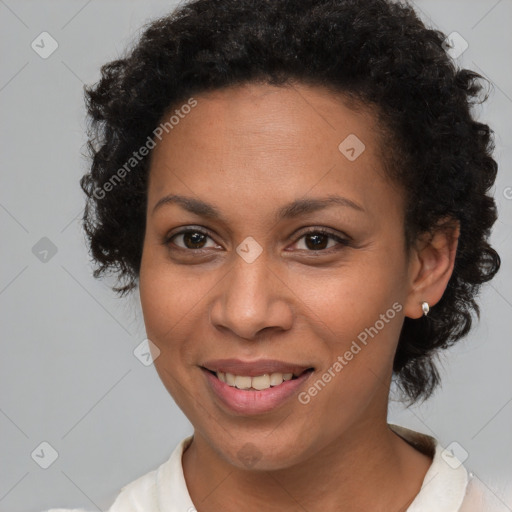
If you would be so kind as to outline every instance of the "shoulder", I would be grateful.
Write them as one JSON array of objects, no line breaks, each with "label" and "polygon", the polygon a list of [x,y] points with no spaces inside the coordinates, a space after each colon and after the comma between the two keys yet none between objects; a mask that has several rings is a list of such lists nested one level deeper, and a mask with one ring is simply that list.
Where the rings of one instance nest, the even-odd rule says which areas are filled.
[{"label": "shoulder", "polygon": [[432,462],[424,478],[420,491],[407,509],[407,512],[430,512],[435,505],[436,512],[458,512],[464,498],[468,482],[468,472],[451,450],[445,450],[435,438],[397,425],[390,425],[391,429],[417,450],[431,457]]},{"label": "shoulder", "polygon": [[[155,475],[158,470],[153,470],[122,487],[114,502],[108,510],[108,512],[152,512],[158,510],[157,506],[155,488]],[[90,510],[78,509],[51,508],[42,512],[93,512]]]},{"label": "shoulder", "polygon": [[[505,492],[496,492],[501,488],[496,482],[484,483],[475,475],[467,470],[452,449],[451,445],[445,448],[433,437],[396,425],[389,424],[391,429],[414,447],[432,458],[432,463],[425,476],[423,484],[419,493],[409,507],[406,512],[430,512],[435,507],[436,512],[510,512],[503,499]],[[505,490],[511,492],[510,486]]]},{"label": "shoulder", "polygon": [[53,508],[51,509],[47,509],[41,512],[91,512],[85,509],[71,509],[57,508]]},{"label": "shoulder", "polygon": [[168,512],[174,512],[174,510],[187,510],[193,508],[183,474],[182,457],[183,453],[193,440],[192,435],[183,439],[176,447],[167,461],[162,464],[156,469],[146,474],[122,488],[120,493],[112,505],[108,512],[157,512],[161,510]]},{"label": "shoulder", "polygon": [[107,512],[152,512],[158,510],[158,505],[156,499],[156,481],[155,477],[158,470],[153,470],[128,484],[122,488],[118,496]]},{"label": "shoulder", "polygon": [[463,502],[459,512],[509,512],[510,508],[505,503],[506,498],[505,494],[511,493],[512,489],[509,485],[505,487],[497,482],[490,482],[490,485],[484,484],[475,474],[469,473],[469,481]]},{"label": "shoulder", "polygon": [[[174,511],[174,503],[181,502],[185,503],[190,500],[184,478],[182,466],[182,455],[194,436],[189,436],[181,441],[176,447],[168,460],[155,469],[143,475],[121,488],[120,492],[107,512],[156,512],[160,510]],[[92,512],[84,509],[75,509],[53,508],[42,512]],[[169,509],[168,502],[173,504]]]}]

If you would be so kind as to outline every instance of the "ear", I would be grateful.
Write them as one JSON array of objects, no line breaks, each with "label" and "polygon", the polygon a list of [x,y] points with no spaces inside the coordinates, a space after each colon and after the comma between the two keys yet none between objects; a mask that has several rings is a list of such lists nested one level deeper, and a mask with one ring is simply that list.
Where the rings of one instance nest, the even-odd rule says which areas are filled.
[{"label": "ear", "polygon": [[440,300],[446,288],[453,271],[460,230],[460,221],[450,218],[445,218],[431,231],[420,236],[411,250],[409,261],[409,290],[404,309],[405,316],[415,319],[423,315],[421,304],[425,301],[432,307]]}]

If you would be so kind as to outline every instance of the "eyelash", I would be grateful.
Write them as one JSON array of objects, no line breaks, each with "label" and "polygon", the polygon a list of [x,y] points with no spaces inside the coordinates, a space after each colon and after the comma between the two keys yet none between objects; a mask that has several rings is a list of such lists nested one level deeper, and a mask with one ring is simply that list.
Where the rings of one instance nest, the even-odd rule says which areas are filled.
[{"label": "eyelash", "polygon": [[[191,229],[189,228],[173,234],[164,238],[163,245],[171,249],[175,249],[191,253],[192,252],[199,253],[209,250],[207,249],[190,249],[177,246],[171,247],[173,239],[181,235],[190,234],[194,234],[194,233],[203,235],[213,240],[209,233],[200,229]],[[296,243],[303,238],[309,235],[320,235],[325,236],[335,241],[340,245],[346,247],[351,245],[351,240],[348,238],[343,238],[323,228],[315,228],[308,231],[304,232],[296,239],[295,243]],[[311,250],[305,249],[299,250],[315,254],[318,253],[329,254],[341,249],[335,246],[328,249]]]}]

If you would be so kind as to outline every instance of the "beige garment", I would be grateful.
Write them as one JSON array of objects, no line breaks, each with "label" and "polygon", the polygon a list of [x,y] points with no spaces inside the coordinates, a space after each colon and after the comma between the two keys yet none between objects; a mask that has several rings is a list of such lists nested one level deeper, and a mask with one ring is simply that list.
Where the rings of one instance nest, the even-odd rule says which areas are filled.
[{"label": "beige garment", "polygon": [[[391,429],[410,444],[434,459],[426,474],[420,491],[406,512],[510,512],[512,508],[505,506],[502,499],[498,497],[465,468],[455,457],[430,436],[395,425],[390,425]],[[182,467],[182,455],[194,436],[189,436],[179,443],[168,460],[157,468],[123,487],[108,512],[196,512],[187,488]],[[88,512],[81,509],[51,509],[45,512]]]},{"label": "beige garment", "polygon": [[496,489],[492,489],[481,482],[472,472],[468,472],[462,463],[454,456],[452,452],[445,449],[433,437],[396,425],[389,425],[391,429],[410,444],[423,453],[433,458],[433,462],[424,478],[422,489],[406,512],[512,512],[512,506],[507,506],[505,499]]}]

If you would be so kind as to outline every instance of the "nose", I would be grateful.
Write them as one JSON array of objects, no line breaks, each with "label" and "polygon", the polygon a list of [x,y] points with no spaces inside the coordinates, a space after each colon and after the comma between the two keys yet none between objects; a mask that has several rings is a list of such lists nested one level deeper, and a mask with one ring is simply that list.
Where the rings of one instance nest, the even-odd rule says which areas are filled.
[{"label": "nose", "polygon": [[210,314],[210,319],[213,325],[218,329],[230,331],[240,338],[251,340],[256,340],[260,337],[260,333],[266,329],[267,333],[273,330],[282,331],[290,329],[293,321],[293,312],[290,299],[293,295],[284,278],[280,276],[278,270],[270,267],[264,251],[255,261],[249,263],[236,255],[231,269],[218,285],[216,290],[218,294],[214,300]]}]

